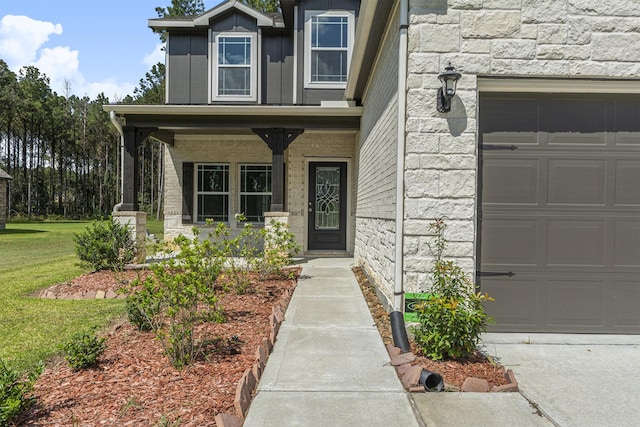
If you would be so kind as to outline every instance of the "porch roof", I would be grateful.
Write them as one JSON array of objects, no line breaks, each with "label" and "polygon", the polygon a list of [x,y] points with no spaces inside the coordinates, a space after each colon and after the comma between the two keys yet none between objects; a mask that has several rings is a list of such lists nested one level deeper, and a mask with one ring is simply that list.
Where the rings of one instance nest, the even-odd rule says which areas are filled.
[{"label": "porch roof", "polygon": [[172,145],[174,136],[178,134],[195,135],[226,134],[252,134],[252,128],[301,128],[307,130],[359,130],[363,107],[346,105],[306,106],[237,105],[133,105],[110,104],[102,106],[104,110],[125,118],[127,126],[139,128],[156,128],[150,135]]}]

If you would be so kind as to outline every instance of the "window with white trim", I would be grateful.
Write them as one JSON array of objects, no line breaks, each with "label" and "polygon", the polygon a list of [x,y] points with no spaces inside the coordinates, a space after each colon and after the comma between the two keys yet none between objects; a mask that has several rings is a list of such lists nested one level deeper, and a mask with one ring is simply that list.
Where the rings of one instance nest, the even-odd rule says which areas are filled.
[{"label": "window with white trim", "polygon": [[271,202],[271,185],[272,165],[261,164],[259,165],[240,165],[240,212],[244,213],[248,221],[264,223],[264,213],[270,210]]},{"label": "window with white trim", "polygon": [[305,86],[311,88],[344,88],[346,84],[354,36],[354,13],[349,11],[307,11],[305,18]]},{"label": "window with white trim", "polygon": [[256,36],[252,33],[220,33],[214,37],[214,53],[213,90],[212,99],[217,100],[256,100],[257,61]]},{"label": "window with white trim", "polygon": [[208,218],[215,221],[226,222],[229,220],[229,165],[225,164],[197,164],[196,182],[196,210],[197,214],[196,219],[197,222],[205,222]]}]

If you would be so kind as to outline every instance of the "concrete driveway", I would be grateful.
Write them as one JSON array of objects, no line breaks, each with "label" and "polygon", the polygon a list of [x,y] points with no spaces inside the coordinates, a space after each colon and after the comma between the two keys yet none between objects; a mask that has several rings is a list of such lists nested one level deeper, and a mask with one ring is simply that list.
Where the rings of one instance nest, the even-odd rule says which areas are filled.
[{"label": "concrete driveway", "polygon": [[579,426],[640,426],[640,336],[624,335],[501,334],[490,333],[484,335],[483,343],[485,350],[507,368],[512,368],[520,385],[521,393],[552,422],[562,427]]}]

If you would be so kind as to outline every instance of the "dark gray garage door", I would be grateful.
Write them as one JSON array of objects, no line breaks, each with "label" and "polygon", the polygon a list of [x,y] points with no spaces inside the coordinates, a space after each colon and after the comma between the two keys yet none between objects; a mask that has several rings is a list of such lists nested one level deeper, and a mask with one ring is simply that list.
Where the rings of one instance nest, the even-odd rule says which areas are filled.
[{"label": "dark gray garage door", "polygon": [[483,94],[480,98],[480,174],[478,279],[482,292],[486,291],[497,300],[487,305],[488,310],[496,319],[495,331],[619,333],[640,334],[640,96],[496,94]]}]

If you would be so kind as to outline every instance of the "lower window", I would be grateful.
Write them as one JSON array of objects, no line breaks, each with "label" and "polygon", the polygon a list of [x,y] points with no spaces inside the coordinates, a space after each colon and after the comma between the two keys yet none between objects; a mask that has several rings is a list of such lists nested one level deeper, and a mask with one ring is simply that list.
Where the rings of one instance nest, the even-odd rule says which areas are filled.
[{"label": "lower window", "polygon": [[264,222],[264,212],[269,211],[271,204],[271,165],[240,165],[240,212],[244,213],[248,221],[255,222]]},{"label": "lower window", "polygon": [[229,220],[229,165],[203,164],[198,166],[197,171],[197,222],[205,222],[208,218],[215,221],[226,222]]}]

